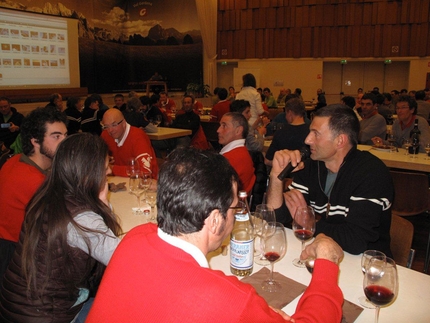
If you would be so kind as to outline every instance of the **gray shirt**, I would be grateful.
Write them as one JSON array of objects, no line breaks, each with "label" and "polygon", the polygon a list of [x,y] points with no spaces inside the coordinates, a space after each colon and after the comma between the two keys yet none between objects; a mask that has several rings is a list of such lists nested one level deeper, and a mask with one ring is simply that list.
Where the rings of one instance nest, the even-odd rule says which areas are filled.
[{"label": "gray shirt", "polygon": [[374,137],[379,137],[385,140],[386,134],[386,122],[383,116],[379,114],[375,114],[375,115],[371,117],[366,119],[362,119],[360,122],[360,130],[358,139],[360,144],[371,145],[374,143],[370,140]]},{"label": "gray shirt", "polygon": [[[392,133],[396,138],[396,142],[398,147],[402,147],[404,139],[410,138],[410,132],[414,126],[413,121],[410,126],[402,130],[399,119],[396,119],[392,127]],[[425,152],[424,148],[426,143],[430,143],[430,131],[429,126],[426,119],[418,115],[414,117],[418,119],[418,127],[421,133],[420,138],[420,152]]]}]

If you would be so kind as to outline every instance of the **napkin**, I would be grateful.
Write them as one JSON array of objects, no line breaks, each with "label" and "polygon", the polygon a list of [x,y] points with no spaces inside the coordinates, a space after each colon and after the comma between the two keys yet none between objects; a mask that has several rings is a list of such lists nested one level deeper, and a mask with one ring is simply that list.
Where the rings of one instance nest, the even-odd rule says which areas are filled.
[{"label": "napkin", "polygon": [[109,191],[113,192],[124,191],[126,190],[125,182],[121,182],[123,183],[114,184],[116,183],[108,183],[109,189]]},{"label": "napkin", "polygon": [[[297,282],[277,272],[273,273],[274,280],[281,284],[282,288],[279,292],[272,293],[262,290],[261,283],[265,280],[269,278],[270,270],[265,267],[250,276],[243,278],[241,281],[252,285],[256,290],[259,295],[265,299],[267,303],[273,307],[281,309],[292,301],[304,292],[307,286]],[[342,307],[343,315],[341,323],[353,323],[363,310],[363,308],[345,299]]]}]

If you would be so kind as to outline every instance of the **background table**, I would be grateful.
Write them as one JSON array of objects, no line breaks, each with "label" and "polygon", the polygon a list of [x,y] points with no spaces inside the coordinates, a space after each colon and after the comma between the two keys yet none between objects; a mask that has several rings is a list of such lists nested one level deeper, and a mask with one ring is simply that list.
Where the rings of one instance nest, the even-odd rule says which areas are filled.
[{"label": "background table", "polygon": [[149,96],[150,91],[150,87],[152,86],[161,85],[159,86],[164,86],[164,92],[168,93],[167,84],[165,81],[146,81],[145,80],[144,85],[146,85],[146,95]]},{"label": "background table", "polygon": [[156,133],[147,133],[148,137],[152,140],[162,140],[174,138],[187,136],[192,134],[192,131],[187,129],[170,128],[164,127],[158,127]]}]

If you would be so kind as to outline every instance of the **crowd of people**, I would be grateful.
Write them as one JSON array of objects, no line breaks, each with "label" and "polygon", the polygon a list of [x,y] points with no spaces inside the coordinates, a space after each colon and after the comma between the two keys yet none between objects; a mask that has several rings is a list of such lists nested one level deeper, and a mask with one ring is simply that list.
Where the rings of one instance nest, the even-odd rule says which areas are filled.
[{"label": "crowd of people", "polygon": [[[219,88],[211,114],[219,124],[217,132],[220,151],[196,146],[201,133],[200,106],[192,95],[184,94],[180,110],[166,92],[140,97],[132,92],[126,103],[124,95],[115,94],[115,107],[107,107],[98,93],[84,99],[69,97],[64,110],[61,94],[53,93],[47,106],[36,109],[24,117],[11,104],[7,98],[0,98],[0,108],[3,118],[1,133],[2,148],[16,154],[0,168],[0,318],[6,322],[30,321],[35,322],[57,321],[72,322],[167,321],[173,316],[178,321],[281,322],[286,321],[305,322],[318,313],[321,322],[341,321],[343,296],[336,282],[343,251],[358,255],[369,248],[379,250],[391,257],[390,242],[391,207],[395,190],[387,167],[371,153],[357,149],[358,144],[376,144],[385,141],[387,124],[393,122],[393,113],[398,113],[391,129],[398,145],[408,136],[415,120],[419,121],[422,143],[430,142],[428,121],[430,109],[425,92],[380,94],[377,88],[367,94],[359,90],[356,98],[345,96],[341,103],[327,105],[323,90],[317,89],[316,110],[311,121],[307,116],[301,90],[282,89],[276,99],[267,87],[259,93],[254,75],[244,74],[242,90]],[[278,309],[270,308],[251,286],[209,268],[205,255],[218,248],[233,229],[234,217],[232,207],[236,205],[239,189],[258,196],[255,189],[259,184],[265,190],[270,169],[266,200],[276,211],[276,220],[288,226],[298,207],[310,205],[317,215],[316,240],[301,253],[302,260],[310,256],[317,258],[311,283],[305,292],[294,314],[290,316]],[[108,200],[107,175],[127,176],[126,165],[130,158],[134,159],[157,180],[157,223],[136,227],[120,241],[121,228]],[[147,132],[157,131],[159,125],[192,130],[190,136],[164,141],[150,142]],[[295,168],[287,191],[278,176],[289,163]],[[269,108],[285,107],[278,119],[270,120],[263,103]],[[271,130],[273,135],[272,143],[263,158],[264,137]],[[163,149],[169,152],[160,170],[156,158]],[[256,160],[260,160],[265,176],[260,184]],[[299,149],[306,145],[310,152],[310,159],[304,158]],[[195,283],[191,284],[184,277],[192,277]],[[207,297],[193,297],[204,293]],[[169,302],[162,301],[168,294]]]}]

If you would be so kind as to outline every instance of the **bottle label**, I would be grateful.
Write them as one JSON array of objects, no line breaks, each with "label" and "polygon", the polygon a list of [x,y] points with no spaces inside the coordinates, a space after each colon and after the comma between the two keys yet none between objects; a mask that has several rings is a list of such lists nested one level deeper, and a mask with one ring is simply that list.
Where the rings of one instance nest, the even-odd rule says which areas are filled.
[{"label": "bottle label", "polygon": [[248,213],[236,213],[235,216],[235,220],[241,222],[245,221],[249,221],[249,217]]},{"label": "bottle label", "polygon": [[232,267],[238,270],[245,270],[249,269],[253,267],[253,256],[254,252],[253,248],[254,244],[253,245],[253,240],[240,241],[231,239],[230,244],[230,249],[231,259],[230,263]]}]

